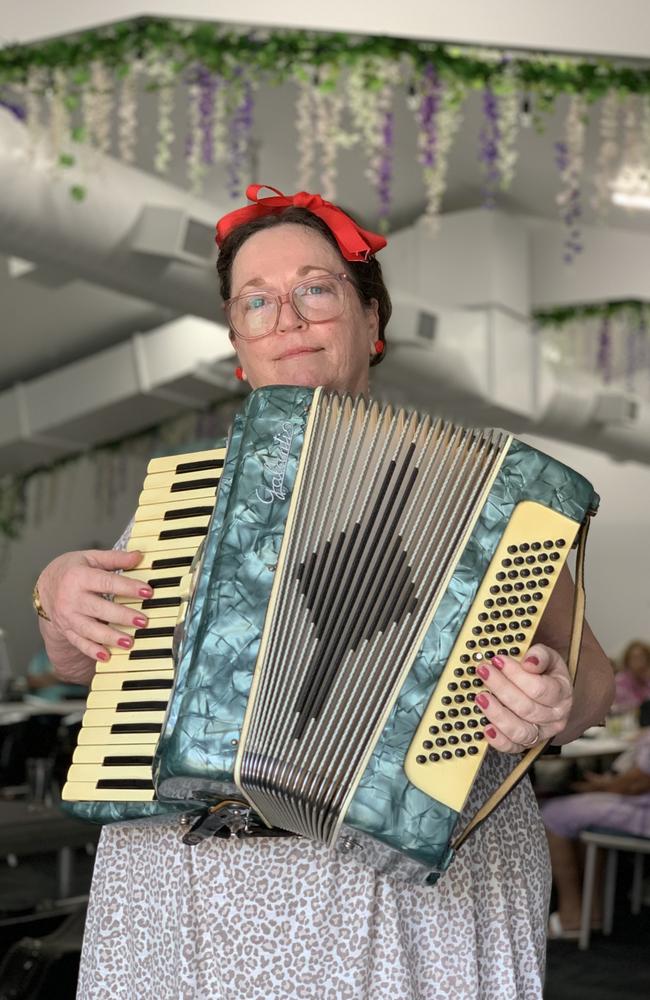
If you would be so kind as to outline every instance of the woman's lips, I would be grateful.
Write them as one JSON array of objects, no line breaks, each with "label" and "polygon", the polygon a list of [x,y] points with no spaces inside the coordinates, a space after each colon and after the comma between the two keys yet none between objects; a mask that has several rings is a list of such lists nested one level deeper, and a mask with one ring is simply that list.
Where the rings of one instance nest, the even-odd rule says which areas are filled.
[{"label": "woman's lips", "polygon": [[303,354],[307,354],[316,353],[322,349],[318,348],[315,348],[299,347],[286,352],[278,357],[276,360],[283,360],[295,357]]}]

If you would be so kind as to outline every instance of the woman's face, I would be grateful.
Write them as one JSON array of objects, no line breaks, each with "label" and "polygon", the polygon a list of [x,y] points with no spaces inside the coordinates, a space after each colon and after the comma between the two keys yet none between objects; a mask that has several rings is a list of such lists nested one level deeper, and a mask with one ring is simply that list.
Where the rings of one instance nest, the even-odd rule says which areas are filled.
[{"label": "woman's face", "polygon": [[[277,327],[273,333],[252,341],[233,335],[233,342],[246,378],[253,388],[269,385],[323,386],[328,389],[357,395],[368,393],[368,366],[378,335],[378,313],[376,301],[371,307],[363,306],[352,282],[345,282],[345,309],[336,319],[311,324],[296,313],[290,301],[282,303]],[[256,288],[281,295],[289,293],[295,285],[312,276],[316,279],[320,273],[341,274],[345,269],[344,263],[332,246],[315,231],[296,224],[287,224],[260,231],[247,239],[234,258],[231,277],[231,298]]]},{"label": "woman's face", "polygon": [[634,645],[628,650],[625,660],[625,666],[627,670],[640,680],[645,680],[650,681],[650,662],[646,652],[642,646],[638,645]]}]

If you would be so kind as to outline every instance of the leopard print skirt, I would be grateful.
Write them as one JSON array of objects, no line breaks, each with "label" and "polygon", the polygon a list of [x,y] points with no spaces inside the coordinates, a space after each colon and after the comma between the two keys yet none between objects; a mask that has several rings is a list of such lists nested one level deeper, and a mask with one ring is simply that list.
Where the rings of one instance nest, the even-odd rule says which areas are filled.
[{"label": "leopard print skirt", "polygon": [[[530,784],[526,778],[464,846],[434,889],[405,885],[335,856],[322,846],[301,839],[209,840],[192,849],[182,845],[178,819],[135,821],[108,826],[103,831],[97,855],[79,977],[78,1000],[362,1000],[537,1000],[542,997],[550,876],[546,840]],[[470,815],[512,765],[512,757],[489,752],[465,812]]]}]

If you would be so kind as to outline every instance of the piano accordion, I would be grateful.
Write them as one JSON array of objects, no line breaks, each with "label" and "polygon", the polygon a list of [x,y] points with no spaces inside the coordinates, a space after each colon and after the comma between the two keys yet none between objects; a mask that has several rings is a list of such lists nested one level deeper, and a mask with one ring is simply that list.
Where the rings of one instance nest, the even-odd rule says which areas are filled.
[{"label": "piano accordion", "polygon": [[151,463],[128,547],[144,550],[144,561],[130,575],[150,581],[155,596],[141,605],[150,617],[148,628],[136,631],[132,651],[113,650],[109,663],[99,663],[64,795],[78,814],[111,820],[205,803],[231,817],[256,816],[263,824],[314,839],[410,881],[431,883],[450,861],[449,839],[486,753],[485,718],[476,699],[483,685],[476,668],[498,653],[524,658],[571,546],[599,502],[590,484],[577,473],[503,432],[473,430],[389,406],[306,388],[270,387],[254,391],[234,420],[227,449]]}]

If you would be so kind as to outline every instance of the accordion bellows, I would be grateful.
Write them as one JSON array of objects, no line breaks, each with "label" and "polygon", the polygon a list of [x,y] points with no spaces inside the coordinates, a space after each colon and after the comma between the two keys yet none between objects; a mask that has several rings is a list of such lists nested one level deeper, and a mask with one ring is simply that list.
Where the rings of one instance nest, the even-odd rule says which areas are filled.
[{"label": "accordion bellows", "polygon": [[[499,652],[523,657],[582,521],[598,502],[590,484],[567,467],[501,432],[470,430],[424,416],[305,388],[271,387],[253,392],[233,426],[214,511],[194,580],[193,596],[177,644],[174,685],[154,763],[155,784],[161,801],[232,798],[247,802],[269,824],[331,845],[351,844],[373,864],[419,882],[448,863],[450,835],[485,753],[484,718],[474,699],[482,684],[475,666]],[[153,803],[138,814],[162,808]]]}]

